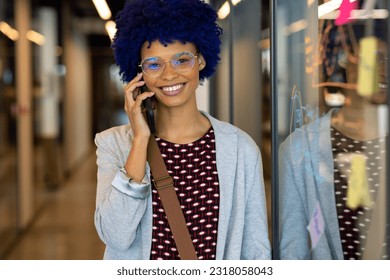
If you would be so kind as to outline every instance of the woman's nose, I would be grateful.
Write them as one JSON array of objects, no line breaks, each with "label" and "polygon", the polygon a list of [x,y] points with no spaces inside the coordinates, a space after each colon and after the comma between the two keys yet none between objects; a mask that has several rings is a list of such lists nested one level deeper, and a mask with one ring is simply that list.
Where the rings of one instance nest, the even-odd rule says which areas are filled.
[{"label": "woman's nose", "polygon": [[172,66],[170,62],[166,63],[163,71],[160,77],[165,80],[173,80],[178,74]]}]

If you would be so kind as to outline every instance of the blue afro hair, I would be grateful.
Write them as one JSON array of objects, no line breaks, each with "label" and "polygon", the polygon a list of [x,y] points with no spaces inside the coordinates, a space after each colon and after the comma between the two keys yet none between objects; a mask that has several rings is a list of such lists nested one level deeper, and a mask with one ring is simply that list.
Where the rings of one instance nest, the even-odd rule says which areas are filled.
[{"label": "blue afro hair", "polygon": [[135,76],[138,71],[138,65],[140,61],[140,50],[144,42],[151,42],[158,40],[163,44],[168,44],[176,41],[193,43],[206,60],[206,67],[200,71],[199,78],[202,81],[213,74],[220,59],[219,55],[221,42],[220,37],[222,30],[217,23],[217,13],[210,5],[201,0],[133,0],[127,1],[123,9],[117,14],[116,21],[117,32],[114,38],[112,45],[114,52],[115,60],[118,66],[121,77],[124,82],[129,82]]}]

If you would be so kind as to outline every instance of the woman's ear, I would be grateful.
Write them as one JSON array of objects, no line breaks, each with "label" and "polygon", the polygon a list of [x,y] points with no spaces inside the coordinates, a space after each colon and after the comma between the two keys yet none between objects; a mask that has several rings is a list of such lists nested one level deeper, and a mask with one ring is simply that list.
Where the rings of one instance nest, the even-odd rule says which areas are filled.
[{"label": "woman's ear", "polygon": [[198,60],[199,66],[199,71],[203,70],[204,69],[206,65],[206,61],[203,56],[202,54],[199,54]]}]

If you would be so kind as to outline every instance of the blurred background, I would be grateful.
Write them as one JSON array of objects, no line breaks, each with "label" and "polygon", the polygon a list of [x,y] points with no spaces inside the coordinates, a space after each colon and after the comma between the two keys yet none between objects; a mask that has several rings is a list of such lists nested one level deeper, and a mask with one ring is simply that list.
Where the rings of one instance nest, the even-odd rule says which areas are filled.
[{"label": "blurred background", "polygon": [[[112,32],[116,31],[113,22],[117,13],[123,6],[124,0],[93,1],[89,0],[0,0],[0,259],[102,259],[104,247],[98,238],[93,223],[96,188],[96,173],[94,137],[96,133],[112,126],[127,123],[127,118],[123,110],[123,99],[122,86],[110,47]],[[269,102],[266,93],[260,94],[262,85],[260,80],[262,48],[261,43],[262,30],[267,28],[268,14],[268,1],[244,1],[226,2],[236,9],[234,26],[227,13],[225,1],[210,1],[217,10],[225,4],[225,15],[221,16],[221,24],[225,30],[223,37],[223,62],[218,76],[204,84],[197,93],[200,108],[222,119],[239,125],[253,136],[260,145],[263,135],[261,124],[264,113],[261,109],[263,101]],[[238,51],[245,50],[247,56],[240,56],[238,64],[246,63],[245,71],[236,71],[234,80],[241,80],[234,90],[232,76],[234,71],[232,49],[233,35],[237,35],[235,43]],[[234,94],[241,95],[233,105]]]}]

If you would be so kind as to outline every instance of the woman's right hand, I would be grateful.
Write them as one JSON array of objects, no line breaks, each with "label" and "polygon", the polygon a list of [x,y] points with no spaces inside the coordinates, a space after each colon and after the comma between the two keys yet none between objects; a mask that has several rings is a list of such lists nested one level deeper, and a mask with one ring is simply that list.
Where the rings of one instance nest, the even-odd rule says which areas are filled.
[{"label": "woman's right hand", "polygon": [[142,101],[149,97],[153,96],[155,94],[152,92],[145,92],[141,93],[141,87],[145,85],[145,81],[142,80],[142,73],[138,73],[136,77],[127,84],[124,89],[125,93],[124,92],[125,102],[124,109],[129,119],[131,125],[134,132],[135,137],[139,136],[142,137],[149,137],[151,133],[143,113],[142,106]]}]

